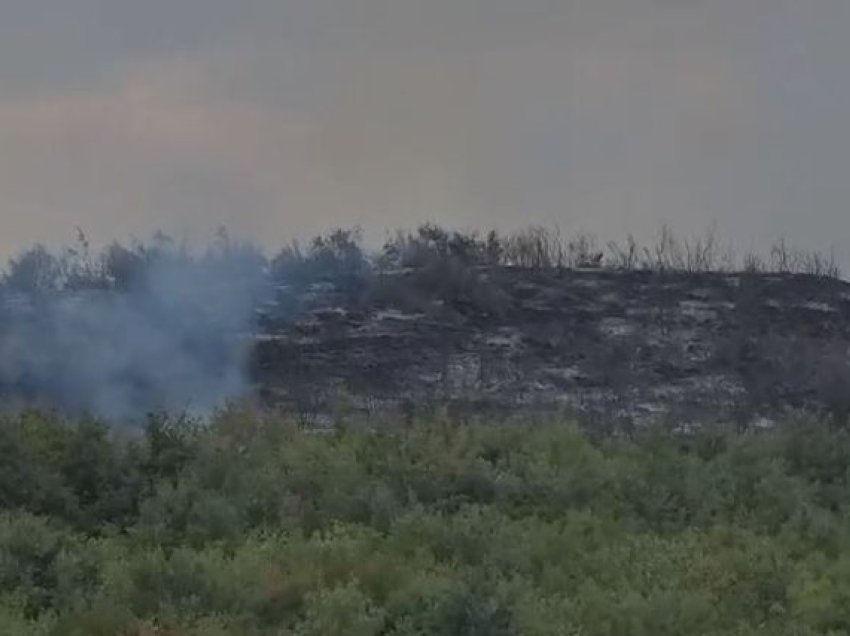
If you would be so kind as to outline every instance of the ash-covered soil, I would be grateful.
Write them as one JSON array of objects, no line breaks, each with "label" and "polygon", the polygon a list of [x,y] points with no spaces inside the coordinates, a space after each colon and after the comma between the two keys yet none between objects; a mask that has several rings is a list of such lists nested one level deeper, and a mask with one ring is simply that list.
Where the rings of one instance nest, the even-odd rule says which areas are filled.
[{"label": "ash-covered soil", "polygon": [[282,286],[257,310],[258,324],[250,370],[256,389],[267,403],[294,411],[307,421],[324,421],[343,409],[364,413],[397,412],[408,418],[423,410],[446,405],[457,413],[493,415],[558,410],[575,411],[609,424],[636,425],[663,419],[682,426],[719,422],[745,427],[766,426],[789,411],[820,411],[842,424],[850,411],[850,285],[838,280],[787,274],[625,272],[595,269],[538,272],[501,267],[477,269],[463,292],[447,297],[416,297],[415,271],[403,270],[383,274],[381,287],[394,293],[359,293],[327,281],[299,289]]}]

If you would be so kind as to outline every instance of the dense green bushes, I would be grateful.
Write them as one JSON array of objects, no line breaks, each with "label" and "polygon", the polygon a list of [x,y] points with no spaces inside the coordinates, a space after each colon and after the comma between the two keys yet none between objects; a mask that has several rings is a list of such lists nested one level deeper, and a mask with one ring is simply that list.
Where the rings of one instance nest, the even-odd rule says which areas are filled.
[{"label": "dense green bushes", "polygon": [[422,422],[397,430],[342,429],[328,436],[303,432],[285,422],[231,410],[202,427],[187,419],[152,418],[142,435],[107,429],[95,421],[66,422],[34,413],[2,419],[0,431],[0,634],[296,634],[303,635],[549,634],[849,634],[850,625],[850,435],[809,423],[757,435],[704,434],[688,438],[655,431],[633,439],[591,440],[576,427],[561,423],[521,427],[457,426],[447,421]]}]

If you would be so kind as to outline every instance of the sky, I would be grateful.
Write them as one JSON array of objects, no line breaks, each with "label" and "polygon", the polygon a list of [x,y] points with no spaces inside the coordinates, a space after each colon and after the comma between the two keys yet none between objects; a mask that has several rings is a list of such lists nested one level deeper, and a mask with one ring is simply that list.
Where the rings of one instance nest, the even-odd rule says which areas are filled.
[{"label": "sky", "polygon": [[7,256],[31,244],[72,242],[80,226],[94,243],[151,235],[157,229],[202,243],[224,224],[233,235],[270,247],[334,227],[362,225],[370,236],[430,220],[461,228],[504,229],[540,224],[612,238],[652,236],[665,221],[682,234],[698,233],[715,224],[721,237],[749,250],[783,237],[804,249],[834,250],[850,264],[850,72],[850,3],[845,0],[296,0],[0,0],[0,255]]}]

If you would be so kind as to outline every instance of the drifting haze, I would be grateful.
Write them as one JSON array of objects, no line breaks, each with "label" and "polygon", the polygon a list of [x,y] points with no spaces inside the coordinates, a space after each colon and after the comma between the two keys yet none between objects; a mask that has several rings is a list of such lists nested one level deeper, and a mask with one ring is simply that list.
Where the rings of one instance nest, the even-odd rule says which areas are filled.
[{"label": "drifting haze", "polygon": [[154,411],[182,411],[203,416],[231,399],[242,397],[248,389],[247,362],[255,303],[261,292],[260,271],[249,250],[209,251],[203,258],[193,258],[173,250],[124,251],[126,267],[112,268],[125,275],[110,288],[62,290],[15,289],[14,280],[8,294],[0,297],[0,388],[5,406],[34,403],[68,412],[87,412],[112,419],[133,419]]},{"label": "drifting haze", "polygon": [[153,229],[204,236],[220,225],[270,245],[332,226],[360,224],[372,230],[411,225],[426,219],[463,226],[510,228],[535,222],[593,231],[606,237],[651,233],[665,219],[682,232],[699,231],[715,221],[722,234],[748,247],[783,235],[804,248],[836,249],[846,263],[850,253],[839,240],[850,233],[849,192],[850,129],[844,121],[850,102],[848,73],[850,6],[845,0],[561,0],[242,0],[149,0],[33,0],[4,7],[0,38],[0,254],[7,255],[36,241],[66,242],[81,225],[95,242],[128,235],[148,236]]}]

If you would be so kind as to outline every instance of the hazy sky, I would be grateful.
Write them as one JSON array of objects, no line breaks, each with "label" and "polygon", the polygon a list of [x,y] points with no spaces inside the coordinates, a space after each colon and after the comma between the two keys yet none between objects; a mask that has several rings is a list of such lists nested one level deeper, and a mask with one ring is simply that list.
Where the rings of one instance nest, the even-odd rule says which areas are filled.
[{"label": "hazy sky", "polygon": [[716,223],[722,235],[747,245],[784,235],[804,248],[835,248],[850,261],[850,2],[839,0],[0,0],[0,255],[35,241],[72,241],[79,225],[95,240],[149,235],[156,228],[205,240],[220,225],[270,245],[333,226],[360,224],[376,232],[429,219],[461,226],[508,228],[535,222],[593,231],[605,237],[652,233],[664,219],[684,233]]}]

